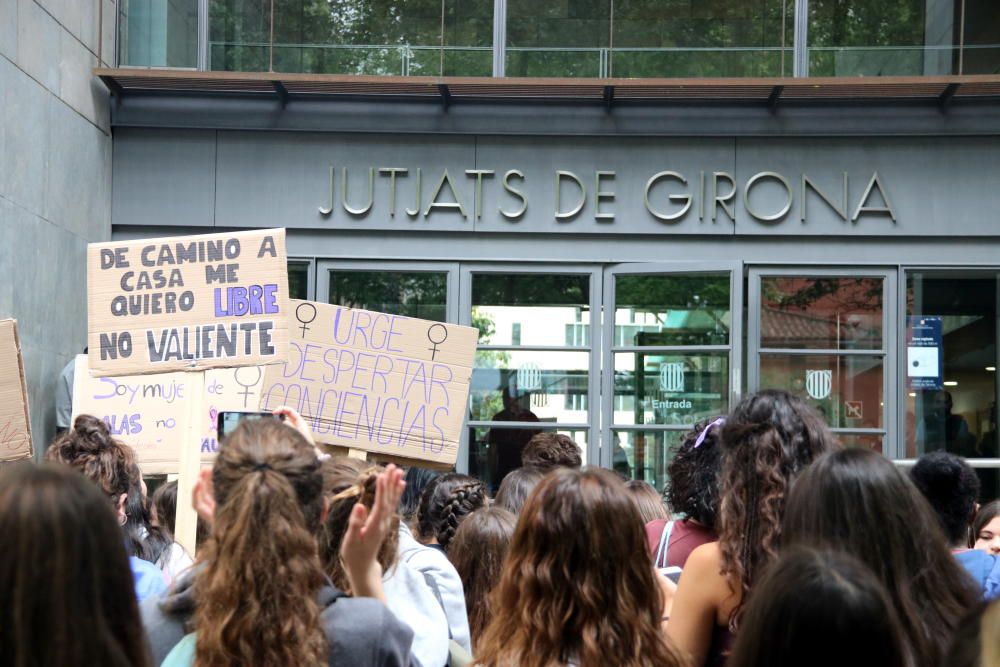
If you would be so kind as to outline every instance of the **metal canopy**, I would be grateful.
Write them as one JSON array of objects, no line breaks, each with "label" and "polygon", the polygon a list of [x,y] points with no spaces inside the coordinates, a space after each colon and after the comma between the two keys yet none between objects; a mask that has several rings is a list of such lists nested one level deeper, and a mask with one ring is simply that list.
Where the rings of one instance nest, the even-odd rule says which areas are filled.
[{"label": "metal canopy", "polygon": [[669,104],[690,102],[752,104],[773,109],[782,103],[837,102],[931,102],[945,107],[967,99],[1000,100],[1000,75],[885,77],[649,79],[437,77],[364,76],[275,73],[96,68],[94,72],[117,97],[158,94],[267,97],[276,98],[284,104],[293,99],[371,99],[433,102],[446,107],[464,102],[584,104],[588,105]]}]

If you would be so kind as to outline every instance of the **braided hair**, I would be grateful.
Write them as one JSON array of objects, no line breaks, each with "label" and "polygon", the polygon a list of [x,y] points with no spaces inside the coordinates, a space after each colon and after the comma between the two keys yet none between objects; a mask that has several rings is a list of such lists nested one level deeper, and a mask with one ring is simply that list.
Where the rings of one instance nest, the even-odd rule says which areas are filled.
[{"label": "braided hair", "polygon": [[429,484],[422,495],[417,514],[417,531],[422,541],[427,542],[434,540],[446,551],[463,518],[474,511],[487,506],[489,502],[485,485],[478,479],[459,473],[448,473],[437,478]]}]

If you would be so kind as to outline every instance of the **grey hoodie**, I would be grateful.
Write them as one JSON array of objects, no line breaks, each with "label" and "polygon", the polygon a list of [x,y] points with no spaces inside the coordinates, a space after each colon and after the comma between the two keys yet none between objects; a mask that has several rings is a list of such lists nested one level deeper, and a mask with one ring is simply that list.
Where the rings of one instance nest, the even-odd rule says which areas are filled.
[{"label": "grey hoodie", "polygon": [[[419,662],[411,656],[413,632],[396,618],[382,603],[374,599],[347,597],[331,586],[325,586],[318,593],[317,600],[321,610],[321,620],[330,648],[328,664],[333,667],[420,667]],[[162,596],[147,599],[141,604],[142,619],[153,656],[155,665],[160,665],[174,646],[190,631],[189,624],[196,609],[192,586],[199,567],[179,577],[172,589]]]}]

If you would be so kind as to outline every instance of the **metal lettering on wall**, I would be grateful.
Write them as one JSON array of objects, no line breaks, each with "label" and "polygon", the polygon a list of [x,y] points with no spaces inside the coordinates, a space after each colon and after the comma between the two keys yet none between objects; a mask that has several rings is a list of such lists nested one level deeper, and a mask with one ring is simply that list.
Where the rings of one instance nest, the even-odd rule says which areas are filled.
[{"label": "metal lettering on wall", "polygon": [[[735,202],[740,197],[744,208],[754,220],[765,225],[777,225],[788,218],[797,196],[801,222],[807,222],[810,193],[844,222],[858,223],[864,217],[888,219],[894,224],[898,221],[884,181],[874,170],[856,197],[852,197],[851,182],[847,171],[842,172],[843,184],[841,190],[822,189],[804,172],[799,175],[797,190],[785,175],[772,171],[757,172],[741,183],[730,173],[723,171],[706,172],[701,170],[691,177],[682,172],[665,170],[650,175],[643,190],[643,205],[651,220],[670,225],[695,216],[699,221],[727,219],[736,223]],[[317,208],[322,217],[333,218],[341,211],[349,217],[362,219],[382,209],[393,219],[398,213],[397,203],[402,197],[404,214],[412,219],[427,218],[443,212],[458,213],[462,219],[469,219],[470,209],[448,168],[429,174],[421,168],[370,167],[362,174],[343,166],[339,168],[330,165],[326,202]],[[548,203],[554,221],[570,224],[590,202],[594,222],[609,224],[615,221],[617,171],[595,170],[585,173],[559,169],[554,172],[553,201]],[[483,217],[483,194],[485,188],[500,188],[516,202],[514,207],[498,206],[496,212],[504,218],[515,222],[525,214],[529,205],[528,195],[519,187],[527,179],[521,170],[509,169],[497,180],[497,170],[465,169],[464,177],[474,181],[474,204],[471,215],[478,220]],[[349,179],[367,179],[367,198],[362,202],[349,202]],[[769,182],[777,188],[777,207],[772,196],[768,209],[754,202],[754,193]]]}]

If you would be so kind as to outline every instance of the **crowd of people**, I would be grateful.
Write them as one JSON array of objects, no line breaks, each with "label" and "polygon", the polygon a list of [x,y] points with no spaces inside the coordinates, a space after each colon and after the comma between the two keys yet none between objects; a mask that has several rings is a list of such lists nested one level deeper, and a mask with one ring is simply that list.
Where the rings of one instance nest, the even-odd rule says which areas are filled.
[{"label": "crowd of people", "polygon": [[[108,665],[112,667],[333,666],[626,667],[781,666],[1000,667],[1000,574],[1000,501],[979,506],[979,477],[962,458],[946,452],[929,452],[907,471],[868,449],[842,447],[816,411],[794,394],[764,391],[745,397],[730,413],[697,425],[673,450],[665,493],[607,470],[583,466],[578,445],[564,435],[541,431],[524,444],[520,465],[506,473],[494,498],[476,477],[328,456],[317,447],[303,418],[283,408],[284,420],[246,420],[225,438],[211,468],[202,471],[191,498],[178,498],[176,483],[162,484],[149,496],[132,450],[112,437],[103,421],[83,414],[47,448],[44,464],[15,464],[0,471],[0,592],[0,666]],[[197,554],[188,553],[171,535],[178,506],[192,503],[200,522]]]}]

